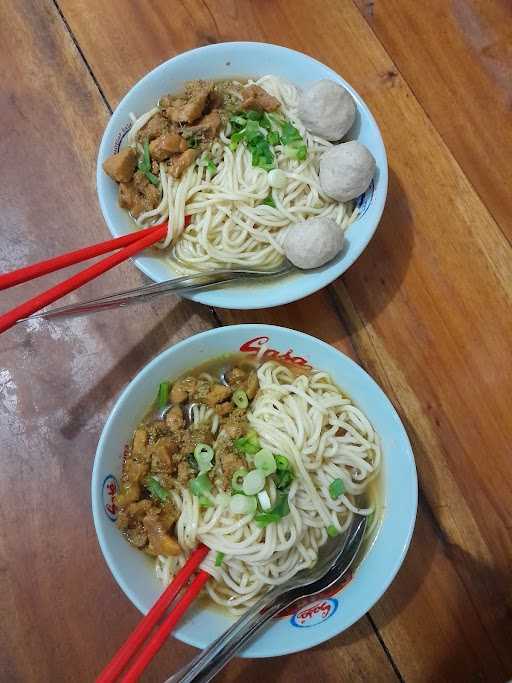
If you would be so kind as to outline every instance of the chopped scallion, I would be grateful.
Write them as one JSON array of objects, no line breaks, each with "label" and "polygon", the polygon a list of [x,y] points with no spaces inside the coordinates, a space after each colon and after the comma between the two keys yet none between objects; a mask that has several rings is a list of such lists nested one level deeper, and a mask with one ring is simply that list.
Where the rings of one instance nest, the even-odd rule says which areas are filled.
[{"label": "chopped scallion", "polygon": [[329,486],[329,491],[330,497],[334,500],[338,499],[344,492],[345,488],[343,480],[341,478],[337,478],[332,481]]},{"label": "chopped scallion", "polygon": [[204,495],[204,493],[211,491],[212,485],[206,473],[202,472],[194,479],[190,480],[189,485],[190,490],[193,495],[200,497]]},{"label": "chopped scallion", "polygon": [[255,496],[251,496],[240,494],[235,494],[230,501],[230,511],[234,514],[252,514],[256,511],[257,505],[257,501]]},{"label": "chopped scallion", "polygon": [[338,535],[339,533],[338,529],[333,525],[329,525],[326,530],[328,534],[330,537],[334,537]]},{"label": "chopped scallion", "polygon": [[241,389],[237,389],[233,394],[232,400],[238,408],[243,409],[248,407],[249,402],[246,392]]},{"label": "chopped scallion", "polygon": [[203,443],[198,443],[194,451],[194,456],[198,464],[200,473],[207,472],[212,468],[212,463],[214,455],[213,447]]},{"label": "chopped scallion", "polygon": [[262,449],[254,455],[254,463],[255,467],[263,472],[267,476],[273,474],[276,470],[276,463],[274,457],[271,452],[267,449]]},{"label": "chopped scallion", "polygon": [[278,521],[289,514],[288,494],[280,494],[275,505],[270,511],[257,514],[254,519],[257,525],[264,529],[269,524]]},{"label": "chopped scallion", "polygon": [[252,496],[256,494],[264,488],[265,484],[265,474],[262,470],[256,469],[250,471],[244,478],[242,487],[243,489],[243,493],[247,496]]},{"label": "chopped scallion", "polygon": [[146,488],[154,498],[164,502],[169,498],[170,494],[165,488],[161,486],[157,479],[153,477],[149,477],[145,480],[144,484]]},{"label": "chopped scallion", "polygon": [[168,405],[169,401],[169,382],[165,381],[165,382],[160,383],[159,387],[158,396],[158,403],[160,408],[164,408]]},{"label": "chopped scallion", "polygon": [[222,565],[224,558],[224,553],[219,551],[216,555],[215,564],[216,567],[220,567]]},{"label": "chopped scallion", "polygon": [[231,481],[231,487],[233,491],[237,492],[242,492],[243,488],[243,481],[248,472],[245,468],[241,468],[236,470],[233,475]]},{"label": "chopped scallion", "polygon": [[289,459],[284,456],[280,454],[275,454],[274,456],[277,470],[288,470],[289,468]]}]

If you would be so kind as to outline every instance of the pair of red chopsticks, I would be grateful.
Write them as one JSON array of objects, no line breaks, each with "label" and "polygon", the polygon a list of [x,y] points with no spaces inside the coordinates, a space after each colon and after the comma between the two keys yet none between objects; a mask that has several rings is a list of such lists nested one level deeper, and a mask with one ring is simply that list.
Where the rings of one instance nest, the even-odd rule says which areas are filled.
[{"label": "pair of red chopsticks", "polygon": [[45,307],[144,249],[164,238],[167,232],[167,222],[159,225],[148,228],[120,237],[74,251],[7,273],[0,275],[0,291],[66,267],[118,249],[117,253],[111,255],[7,312],[0,316],[0,333],[4,332],[22,319]]},{"label": "pair of red chopsticks", "polygon": [[[130,666],[119,679],[121,683],[134,683],[160,649],[177,623],[187,610],[211,576],[202,569],[186,588],[187,583],[210,550],[202,545],[193,552],[185,565],[176,575],[174,579],[147,614],[96,679],[96,683],[112,683],[116,681],[131,659],[134,658]],[[164,618],[164,613],[184,587],[186,590]],[[151,636],[149,635],[163,616],[163,619]],[[147,641],[143,646],[143,642],[149,637]]]}]

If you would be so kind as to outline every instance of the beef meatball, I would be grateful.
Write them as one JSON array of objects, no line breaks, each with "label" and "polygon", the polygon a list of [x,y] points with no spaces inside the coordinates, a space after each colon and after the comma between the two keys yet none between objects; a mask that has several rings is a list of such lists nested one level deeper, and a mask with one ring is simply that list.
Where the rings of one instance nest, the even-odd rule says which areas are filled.
[{"label": "beef meatball", "polygon": [[324,79],[314,83],[307,89],[302,92],[299,98],[298,109],[299,116],[306,129],[312,133],[331,141],[339,140],[348,132],[355,120],[356,110],[355,103],[351,95],[344,87],[329,79]]}]

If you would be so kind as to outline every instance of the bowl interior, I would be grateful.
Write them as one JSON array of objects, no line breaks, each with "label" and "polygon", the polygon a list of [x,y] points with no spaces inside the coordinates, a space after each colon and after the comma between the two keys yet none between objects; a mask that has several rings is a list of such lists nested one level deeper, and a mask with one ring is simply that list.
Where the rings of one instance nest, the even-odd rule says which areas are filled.
[{"label": "bowl interior", "polygon": [[[113,113],[102,139],[97,164],[97,186],[101,210],[110,232],[116,237],[134,230],[134,224],[127,213],[117,205],[117,185],[102,171],[102,162],[117,149],[130,124],[129,112],[139,115],[154,106],[155,102],[165,93],[179,90],[185,81],[198,78],[226,78],[238,76],[260,76],[270,73],[285,77],[300,87],[322,78],[331,78],[343,84],[352,94],[357,104],[357,120],[347,138],[357,139],[368,147],[376,159],[377,167],[373,182],[368,191],[358,199],[360,216],[346,231],[346,245],[343,251],[333,262],[314,272],[302,272],[254,286],[235,284],[212,290],[187,294],[188,298],[209,305],[227,308],[252,309],[279,305],[302,298],[322,288],[338,277],[356,260],[371,238],[380,220],[387,192],[387,161],[383,142],[378,126],[363,100],[348,83],[328,67],[307,55],[282,47],[270,44],[237,42],[210,45],[183,53],[158,66],[137,83],[128,93]],[[172,278],[174,274],[169,264],[154,251],[134,258],[136,265],[152,280],[159,282]]]},{"label": "bowl interior", "polygon": [[[92,502],[95,527],[103,554],[114,577],[127,596],[140,611],[146,613],[163,589],[155,577],[152,561],[126,542],[115,525],[116,513],[112,498],[120,474],[122,449],[154,398],[156,388],[163,377],[174,377],[200,363],[223,353],[248,349],[246,353],[256,353],[262,342],[280,353],[305,358],[315,367],[328,370],[335,381],[367,415],[382,440],[384,466],[382,475],[383,511],[381,526],[372,544],[360,562],[351,581],[334,595],[318,600],[292,614],[276,619],[268,629],[244,650],[243,657],[261,657],[281,655],[311,647],[343,631],[373,606],[395,576],[407,550],[414,525],[417,500],[416,470],[408,438],[396,412],[380,388],[358,365],[329,345],[305,334],[284,328],[265,325],[241,325],[215,329],[199,334],[164,351],[144,368],[125,389],[117,401],[101,435],[94,464],[92,483]],[[203,649],[233,622],[221,609],[201,604],[192,609],[175,632],[176,638]]]}]

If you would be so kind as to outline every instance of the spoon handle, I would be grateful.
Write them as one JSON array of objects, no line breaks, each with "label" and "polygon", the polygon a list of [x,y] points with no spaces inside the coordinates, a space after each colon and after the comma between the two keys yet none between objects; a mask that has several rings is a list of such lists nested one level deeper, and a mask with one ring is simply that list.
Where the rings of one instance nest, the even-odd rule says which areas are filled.
[{"label": "spoon handle", "polygon": [[93,300],[58,307],[29,316],[18,321],[22,322],[36,318],[52,319],[62,317],[70,317],[92,313],[103,310],[126,306],[131,304],[145,301],[164,294],[186,290],[193,290],[228,282],[236,279],[262,276],[270,274],[268,273],[253,271],[219,270],[182,276],[160,283],[152,284],[129,290],[119,292]]},{"label": "spoon handle", "polygon": [[201,652],[182,669],[167,679],[164,683],[205,683],[213,678],[263,627],[270,619],[296,600],[298,596],[291,597],[289,591],[283,591],[282,587],[278,586],[263,596],[253,607],[248,610],[226,631],[209,646]]}]

